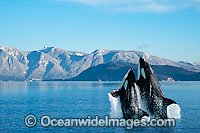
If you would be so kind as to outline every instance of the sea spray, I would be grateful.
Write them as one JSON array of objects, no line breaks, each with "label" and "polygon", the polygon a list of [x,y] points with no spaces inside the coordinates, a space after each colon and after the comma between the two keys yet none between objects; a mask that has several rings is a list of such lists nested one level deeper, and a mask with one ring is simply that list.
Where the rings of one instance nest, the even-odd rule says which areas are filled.
[{"label": "sea spray", "polygon": [[170,118],[180,119],[181,117],[181,113],[180,115],[181,110],[180,106],[177,104],[172,104],[168,106],[167,107],[167,117]]},{"label": "sea spray", "polygon": [[147,107],[146,102],[143,98],[142,100],[140,89],[138,85],[134,84],[135,86],[135,88],[137,96],[139,108],[148,113],[148,112],[146,105]]},{"label": "sea spray", "polygon": [[142,101],[141,103],[141,97],[139,89],[139,88],[134,82],[136,94],[138,103],[139,109],[141,109],[141,105]]},{"label": "sea spray", "polygon": [[108,94],[111,107],[110,116],[112,118],[122,118],[122,113],[120,101],[119,97],[116,98],[114,97],[109,93]]}]

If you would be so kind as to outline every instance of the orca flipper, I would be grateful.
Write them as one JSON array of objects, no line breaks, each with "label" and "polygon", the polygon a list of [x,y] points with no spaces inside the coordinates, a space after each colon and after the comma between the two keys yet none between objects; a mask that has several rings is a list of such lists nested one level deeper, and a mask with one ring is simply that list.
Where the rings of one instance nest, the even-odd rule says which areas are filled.
[{"label": "orca flipper", "polygon": [[148,123],[150,120],[150,115],[146,112],[141,109],[139,109],[140,115],[141,115],[140,119],[143,119],[147,121]]},{"label": "orca flipper", "polygon": [[168,106],[171,104],[176,104],[176,102],[174,100],[167,98],[164,97],[163,100],[163,105],[167,107]]},{"label": "orca flipper", "polygon": [[120,94],[120,89],[115,89],[117,90],[113,90],[109,92],[113,97],[117,98]]},{"label": "orca flipper", "polygon": [[149,114],[143,110],[141,109],[139,109],[139,113],[141,117],[141,118],[145,116],[149,117]]},{"label": "orca flipper", "polygon": [[138,111],[134,110],[127,110],[129,111],[125,110],[128,112],[124,113],[123,111],[123,115],[126,120],[129,119],[146,119],[148,122],[150,119],[150,115],[146,112],[141,109],[136,110]]}]

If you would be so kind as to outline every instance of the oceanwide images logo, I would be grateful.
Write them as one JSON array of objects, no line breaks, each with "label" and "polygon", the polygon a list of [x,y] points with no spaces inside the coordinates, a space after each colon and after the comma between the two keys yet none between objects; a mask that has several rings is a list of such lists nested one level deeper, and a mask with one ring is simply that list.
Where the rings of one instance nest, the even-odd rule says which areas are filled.
[{"label": "oceanwide images logo", "polygon": [[[100,118],[99,116],[95,116],[93,119],[90,115],[85,118],[53,118],[47,115],[44,115],[40,117],[40,124],[41,126],[46,128],[51,127],[124,127],[127,129],[132,129],[135,127],[175,127],[176,123],[175,119],[153,119],[149,120],[145,118],[139,119],[130,119],[124,120],[126,119],[113,118],[109,118],[109,116],[104,116],[104,118]],[[30,114],[25,117],[24,122],[27,127],[32,128],[36,126],[38,121],[35,115]]]}]

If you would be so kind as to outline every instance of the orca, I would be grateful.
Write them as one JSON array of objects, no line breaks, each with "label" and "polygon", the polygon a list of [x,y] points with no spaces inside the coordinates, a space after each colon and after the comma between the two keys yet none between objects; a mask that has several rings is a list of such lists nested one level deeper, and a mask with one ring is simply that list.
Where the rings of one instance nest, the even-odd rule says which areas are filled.
[{"label": "orca", "polygon": [[141,119],[143,117],[149,117],[148,113],[140,109],[140,96],[139,89],[136,84],[135,75],[133,69],[130,69],[124,77],[122,83],[122,84],[120,89],[113,90],[109,92],[112,96],[116,98],[118,97],[120,98],[121,108],[123,115],[124,118],[127,119]]},{"label": "orca", "polygon": [[122,84],[120,89],[113,90],[108,93],[112,95],[112,96],[116,98],[118,97],[120,98],[121,108],[123,115],[124,119],[131,119],[129,118],[136,119],[140,119],[144,117],[159,118],[165,119],[166,118],[179,118],[180,116],[180,108],[178,104],[173,100],[164,97],[164,93],[163,92],[160,84],[150,65],[142,58],[139,59],[138,70],[138,80],[135,79],[135,75],[133,69],[129,69],[123,79]]},{"label": "orca", "polygon": [[139,59],[138,72],[138,79],[135,83],[139,86],[140,90],[142,105],[143,105],[142,109],[149,113],[149,115],[153,118],[162,118],[162,119],[174,117],[172,118],[178,118],[180,114],[180,108],[179,106],[174,100],[167,98],[164,97],[164,94],[160,84],[153,70],[149,64],[142,58]]}]

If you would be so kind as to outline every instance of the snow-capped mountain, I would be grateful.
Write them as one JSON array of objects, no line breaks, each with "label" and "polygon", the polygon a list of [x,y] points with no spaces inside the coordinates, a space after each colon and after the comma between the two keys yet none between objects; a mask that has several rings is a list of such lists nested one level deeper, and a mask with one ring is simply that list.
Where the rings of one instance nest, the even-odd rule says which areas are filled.
[{"label": "snow-capped mountain", "polygon": [[98,49],[91,53],[87,53],[75,51],[67,51],[63,49],[55,47],[44,47],[43,49],[36,51],[22,51],[15,48],[8,47],[4,46],[0,46],[0,80],[14,80],[37,79],[43,80],[56,79],[66,79],[74,77],[78,75],[83,71],[93,66],[114,61],[123,61],[135,64],[138,64],[139,57],[143,57],[148,62],[153,65],[167,65],[179,67],[191,71],[200,72],[199,66],[191,64],[184,62],[176,62],[166,59],[161,58],[154,56],[152,56],[146,53],[137,51],[133,51],[111,50],[102,50]]}]

